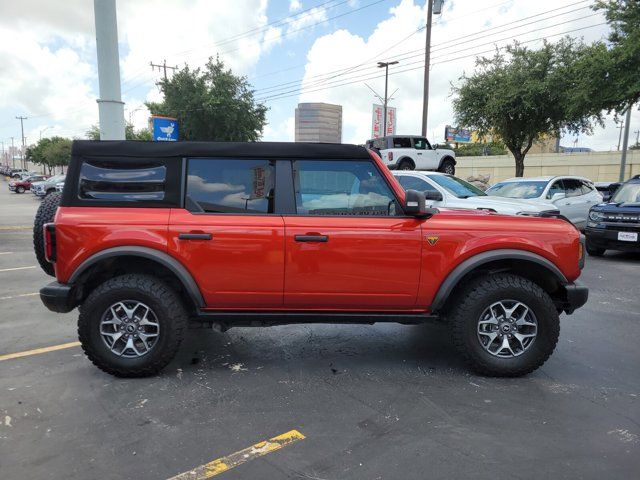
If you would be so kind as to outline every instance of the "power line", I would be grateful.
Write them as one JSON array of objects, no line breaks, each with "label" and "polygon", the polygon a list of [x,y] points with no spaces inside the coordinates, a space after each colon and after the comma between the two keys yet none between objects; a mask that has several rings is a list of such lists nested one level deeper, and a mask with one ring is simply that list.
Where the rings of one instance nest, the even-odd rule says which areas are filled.
[{"label": "power line", "polygon": [[[369,74],[364,74],[358,77],[352,77],[348,79],[342,79],[333,83],[333,85],[311,90],[307,90],[304,88],[299,89],[295,92],[286,92],[265,97],[258,99],[259,102],[265,102],[272,101],[308,93],[325,90],[338,87],[362,82],[375,79],[382,78],[381,75],[366,76],[371,74]],[[525,44],[557,36],[565,35],[571,33],[608,24],[605,22],[600,23],[574,29],[556,34],[549,35],[521,42],[521,44]],[[473,53],[432,63],[432,66],[459,60],[487,53],[495,52],[497,49],[492,49]],[[406,64],[404,66],[420,63],[420,67],[408,68],[401,70],[397,70],[389,74],[391,76],[423,68],[423,61]],[[499,50],[506,48],[506,46],[497,48]],[[344,83],[343,80],[353,80]],[[444,56],[440,56],[439,58],[444,58]]]}]

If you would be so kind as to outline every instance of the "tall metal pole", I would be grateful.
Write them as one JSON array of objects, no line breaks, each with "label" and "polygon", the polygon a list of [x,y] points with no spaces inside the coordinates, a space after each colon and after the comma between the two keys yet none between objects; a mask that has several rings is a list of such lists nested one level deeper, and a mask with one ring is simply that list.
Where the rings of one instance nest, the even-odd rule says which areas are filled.
[{"label": "tall metal pole", "polygon": [[115,0],[94,0],[94,9],[100,97],[97,101],[99,106],[100,140],[125,140],[124,104],[121,100],[121,92],[118,43],[116,5]]},{"label": "tall metal pole", "polygon": [[631,118],[631,112],[633,105],[630,104],[627,109],[625,124],[622,152],[621,159],[619,178],[620,182],[624,181],[626,166],[626,160],[628,144]]},{"label": "tall metal pole", "polygon": [[15,169],[15,158],[14,151],[15,153],[14,144],[14,137],[10,137],[11,139],[11,150],[12,168]]},{"label": "tall metal pole", "polygon": [[423,96],[423,104],[422,127],[421,133],[425,138],[427,135],[428,106],[429,100],[429,81],[431,34],[432,26],[433,0],[427,0],[428,4],[425,51],[424,75]]},{"label": "tall metal pole", "polygon": [[24,130],[23,121],[27,119],[28,119],[28,117],[20,116],[16,116],[15,118],[20,120],[21,126],[21,137],[22,141],[21,143],[22,145],[20,159],[21,157],[21,167],[25,169],[26,169],[26,165],[24,156],[25,150],[25,143]]},{"label": "tall metal pole", "polygon": [[388,68],[389,64],[387,62],[385,65],[385,86],[384,93],[383,116],[383,136],[387,136],[387,116],[388,94]]}]

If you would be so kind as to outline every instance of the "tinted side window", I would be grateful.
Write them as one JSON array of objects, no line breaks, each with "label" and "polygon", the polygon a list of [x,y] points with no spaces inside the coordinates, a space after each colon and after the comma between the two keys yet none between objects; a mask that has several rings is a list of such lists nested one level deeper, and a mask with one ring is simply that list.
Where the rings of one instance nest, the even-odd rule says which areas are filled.
[{"label": "tinted side window", "polygon": [[551,199],[555,193],[565,193],[563,183],[560,179],[559,181],[554,182],[552,186],[550,188],[547,195],[547,199]]},{"label": "tinted side window", "polygon": [[567,197],[572,197],[582,195],[582,181],[575,179],[564,179],[563,182],[566,191]]},{"label": "tinted side window", "polygon": [[162,201],[165,197],[165,186],[167,175],[167,167],[163,164],[147,160],[124,162],[117,162],[92,160],[83,162],[80,172],[79,181],[79,190],[78,194],[80,199],[105,200],[123,202],[133,202],[153,200]]},{"label": "tinted side window", "polygon": [[296,162],[294,169],[297,213],[304,215],[326,215],[385,216],[401,214],[401,210],[393,194],[380,173],[372,162],[364,161],[327,161],[303,160]]},{"label": "tinted side window", "polygon": [[393,147],[396,148],[412,148],[411,146],[411,142],[410,138],[404,137],[395,137],[393,140]]},{"label": "tinted side window", "polygon": [[417,177],[403,175],[396,177],[404,190],[412,189],[420,192],[429,191],[434,191],[438,190],[426,181]]},{"label": "tinted side window", "polygon": [[274,201],[275,173],[274,164],[268,160],[234,159],[189,159],[188,164],[187,189],[187,207],[192,210],[199,210],[209,213],[229,213],[242,214],[259,213],[274,213]]},{"label": "tinted side window", "polygon": [[429,148],[426,138],[414,138],[414,148],[418,150],[425,150]]}]

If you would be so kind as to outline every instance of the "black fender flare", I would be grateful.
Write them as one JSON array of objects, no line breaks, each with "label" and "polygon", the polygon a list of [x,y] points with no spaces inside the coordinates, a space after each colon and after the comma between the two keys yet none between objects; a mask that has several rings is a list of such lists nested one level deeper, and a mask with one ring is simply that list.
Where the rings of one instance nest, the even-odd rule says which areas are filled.
[{"label": "black fender flare", "polygon": [[453,290],[464,277],[473,270],[480,266],[494,261],[507,260],[521,260],[535,263],[547,269],[557,280],[562,285],[567,285],[569,282],[563,273],[549,260],[537,254],[525,250],[511,249],[498,249],[479,253],[463,261],[452,270],[441,284],[435,296],[431,306],[431,311],[435,312],[442,308],[445,304]]},{"label": "black fender flare", "polygon": [[409,161],[414,167],[414,168],[416,167],[416,163],[415,162],[411,157],[407,156],[401,156],[396,162],[396,166],[398,166],[404,161]]},{"label": "black fender flare", "polygon": [[438,169],[442,168],[443,163],[447,160],[451,160],[455,166],[456,164],[457,166],[457,161],[453,157],[449,155],[446,155],[442,157],[439,162]]},{"label": "black fender flare", "polygon": [[82,262],[75,270],[69,279],[68,283],[73,285],[80,277],[84,273],[91,267],[99,262],[110,258],[128,256],[145,258],[156,262],[171,271],[180,281],[196,307],[201,308],[205,307],[204,299],[196,282],[183,264],[165,252],[151,248],[139,246],[120,246],[103,250],[94,254]]}]

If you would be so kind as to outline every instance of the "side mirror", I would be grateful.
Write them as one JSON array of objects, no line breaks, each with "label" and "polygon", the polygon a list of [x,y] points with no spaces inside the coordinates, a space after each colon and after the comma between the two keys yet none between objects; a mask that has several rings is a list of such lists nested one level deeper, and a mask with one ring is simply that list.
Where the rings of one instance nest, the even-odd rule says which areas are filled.
[{"label": "side mirror", "polygon": [[419,218],[425,218],[438,212],[438,209],[426,208],[425,195],[415,190],[408,189],[405,193],[405,204],[404,209],[406,214],[412,216]]},{"label": "side mirror", "polygon": [[551,198],[551,202],[554,202],[565,198],[567,194],[558,192],[559,193],[554,193]]},{"label": "side mirror", "polygon": [[436,190],[426,190],[424,193],[425,199],[431,201],[442,201],[443,199],[442,193]]},{"label": "side mirror", "polygon": [[436,150],[439,148],[439,145],[437,144],[433,144],[432,147],[435,151]]}]

